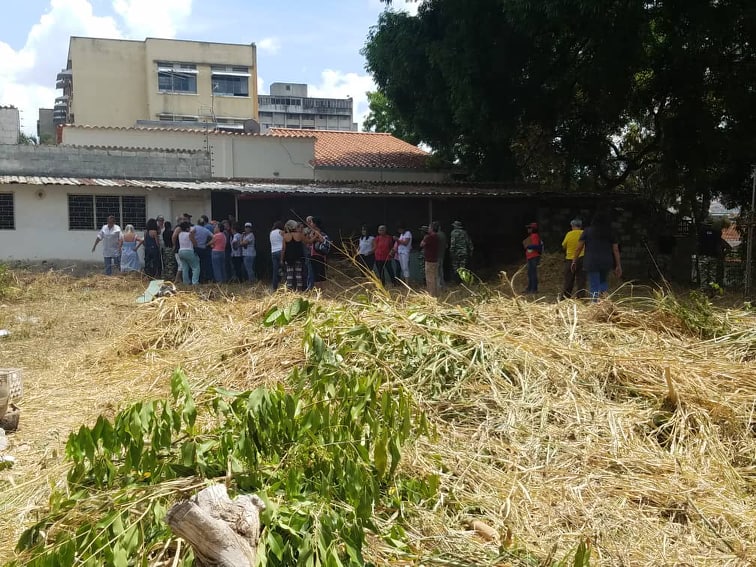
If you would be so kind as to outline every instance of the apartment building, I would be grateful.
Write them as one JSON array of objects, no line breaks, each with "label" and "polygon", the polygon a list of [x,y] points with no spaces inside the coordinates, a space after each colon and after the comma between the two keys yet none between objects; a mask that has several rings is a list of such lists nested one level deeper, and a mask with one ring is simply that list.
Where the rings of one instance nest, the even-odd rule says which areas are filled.
[{"label": "apartment building", "polygon": [[270,87],[270,95],[258,95],[260,128],[263,133],[267,132],[269,128],[287,128],[317,130],[357,131],[357,124],[353,122],[353,99],[309,98],[307,84],[287,83],[272,83]]},{"label": "apartment building", "polygon": [[71,37],[66,68],[58,74],[56,86],[63,93],[55,100],[54,123],[124,127],[132,127],[140,121],[176,122],[186,124],[207,123],[240,127],[247,121],[258,118],[256,48],[254,44],[247,45],[147,38],[142,41]]}]

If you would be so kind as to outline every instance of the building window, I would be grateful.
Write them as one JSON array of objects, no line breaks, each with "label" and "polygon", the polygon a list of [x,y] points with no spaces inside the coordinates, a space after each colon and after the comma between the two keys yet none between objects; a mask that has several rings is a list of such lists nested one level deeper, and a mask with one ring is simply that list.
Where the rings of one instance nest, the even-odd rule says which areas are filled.
[{"label": "building window", "polygon": [[107,223],[108,216],[113,215],[116,219],[116,223],[122,228],[131,223],[138,231],[146,228],[146,197],[142,196],[80,195],[68,195],[69,230],[97,230]]},{"label": "building window", "polygon": [[0,196],[0,230],[15,230],[14,193],[2,193]]},{"label": "building window", "polygon": [[231,76],[213,74],[212,81],[213,94],[217,96],[226,96],[249,97],[249,77]]},{"label": "building window", "polygon": [[182,115],[163,113],[156,115],[160,121],[179,122],[198,122],[198,117],[189,115]]},{"label": "building window", "polygon": [[211,65],[212,81],[212,86],[213,94],[219,96],[228,96],[249,97],[249,80],[250,76],[249,67],[216,65]]},{"label": "building window", "polygon": [[197,72],[195,64],[158,62],[158,89],[160,93],[197,94]]}]

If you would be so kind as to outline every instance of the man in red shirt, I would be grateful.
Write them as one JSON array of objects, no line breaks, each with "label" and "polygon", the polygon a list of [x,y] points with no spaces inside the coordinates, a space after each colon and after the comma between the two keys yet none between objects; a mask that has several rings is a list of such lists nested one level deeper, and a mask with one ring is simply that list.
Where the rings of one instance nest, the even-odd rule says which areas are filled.
[{"label": "man in red shirt", "polygon": [[529,234],[523,241],[523,247],[525,251],[527,263],[528,286],[524,293],[529,293],[534,294],[538,292],[538,267],[543,247],[541,239],[538,230],[538,224],[534,222],[525,226]]},{"label": "man in red shirt", "polygon": [[384,272],[387,271],[391,282],[395,287],[397,285],[393,265],[392,254],[393,256],[394,239],[391,235],[387,234],[387,230],[385,225],[378,226],[378,233],[373,242],[375,262],[375,268],[382,285],[384,284]]},{"label": "man in red shirt", "polygon": [[426,236],[422,239],[421,246],[423,252],[425,263],[425,270],[426,284],[428,292],[431,296],[436,297],[438,293],[438,278],[437,280],[438,271],[439,238],[432,225],[431,225]]}]

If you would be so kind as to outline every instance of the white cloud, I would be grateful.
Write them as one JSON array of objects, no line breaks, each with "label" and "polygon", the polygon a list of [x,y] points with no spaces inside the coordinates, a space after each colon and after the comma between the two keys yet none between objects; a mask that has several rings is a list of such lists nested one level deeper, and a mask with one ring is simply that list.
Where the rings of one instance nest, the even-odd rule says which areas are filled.
[{"label": "white cloud", "polygon": [[95,16],[90,0],[51,0],[49,9],[29,31],[26,42],[22,48],[16,51],[7,44],[0,41],[0,104],[11,104],[21,108],[22,128],[26,133],[36,134],[37,109],[41,107],[52,108],[56,94],[54,86],[57,72],[65,66],[69,37],[73,35],[95,35],[101,37],[121,37],[120,32],[113,18]]},{"label": "white cloud", "polygon": [[143,39],[147,37],[170,38],[176,37],[178,31],[186,22],[192,11],[192,0],[113,0],[112,5],[114,10],[122,19],[129,37],[136,39]]},{"label": "white cloud", "polygon": [[371,76],[354,73],[344,73],[340,71],[327,69],[321,73],[321,82],[317,85],[308,85],[308,93],[310,97],[341,98],[351,97],[354,101],[354,120],[361,126],[368,111],[367,92],[376,90],[376,86]]},{"label": "white cloud", "polygon": [[274,37],[269,37],[261,40],[256,43],[257,48],[262,51],[271,54],[277,54],[281,47],[281,42],[278,38]]},{"label": "white cloud", "polygon": [[31,28],[23,47],[16,51],[6,43],[0,42],[0,105],[13,105],[20,108],[22,117],[22,129],[29,134],[36,134],[36,122],[39,108],[52,108],[56,95],[55,84],[57,72],[65,67],[69,40],[72,35],[108,38],[132,37],[142,39],[147,36],[173,37],[191,12],[192,0],[112,0],[113,9],[122,20],[121,27],[114,17],[95,15],[91,0],[50,0],[49,8]]},{"label": "white cloud", "polygon": [[417,15],[419,6],[426,0],[393,0],[391,4],[388,5],[380,0],[369,0],[369,4],[372,8],[382,10],[388,9],[394,11],[403,11],[413,16]]},{"label": "white cloud", "polygon": [[265,80],[260,76],[258,74],[257,79],[257,90],[258,94],[262,94],[264,91]]},{"label": "white cloud", "polygon": [[395,4],[397,9],[402,10],[408,13],[413,16],[417,15],[419,6],[424,2],[421,0],[395,0]]}]

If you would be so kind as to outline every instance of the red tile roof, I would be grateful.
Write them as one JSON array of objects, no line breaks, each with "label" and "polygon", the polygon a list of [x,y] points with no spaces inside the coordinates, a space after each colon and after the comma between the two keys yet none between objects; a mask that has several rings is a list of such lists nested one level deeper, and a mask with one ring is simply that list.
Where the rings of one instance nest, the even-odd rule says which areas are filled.
[{"label": "red tile roof", "polygon": [[428,153],[387,133],[378,133],[343,131],[305,130],[280,128],[270,128],[269,134],[281,137],[315,137],[315,167],[322,167],[398,169],[426,169]]},{"label": "red tile roof", "polygon": [[736,246],[740,244],[741,240],[741,236],[736,225],[733,224],[729,226],[722,229],[722,238],[732,246]]}]

